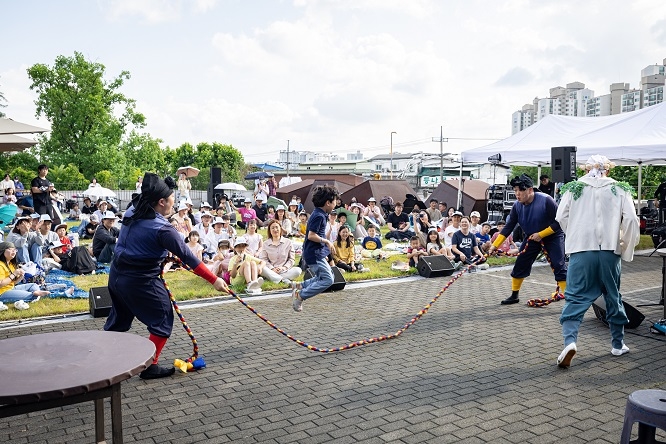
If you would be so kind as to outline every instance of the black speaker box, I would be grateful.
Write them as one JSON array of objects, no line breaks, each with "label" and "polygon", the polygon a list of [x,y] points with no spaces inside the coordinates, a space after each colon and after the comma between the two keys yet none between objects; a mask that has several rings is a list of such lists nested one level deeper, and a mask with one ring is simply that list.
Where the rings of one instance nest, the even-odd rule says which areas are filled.
[{"label": "black speaker box", "polygon": [[551,147],[551,158],[552,176],[551,181],[555,183],[567,183],[576,179],[576,154],[577,148],[572,146],[567,147]]},{"label": "black speaker box", "polygon": [[[624,309],[630,322],[624,327],[632,329],[636,329],[646,317],[642,313],[623,300]],[[601,296],[595,300],[593,304],[593,309],[595,314],[598,319],[608,326],[606,319],[606,307],[604,298]]]},{"label": "black speaker box", "polygon": [[[339,268],[334,266],[333,265],[332,269],[334,277],[334,283],[324,292],[330,292],[343,290],[346,285],[346,281]],[[307,268],[304,273],[304,280],[312,278],[313,274],[309,268]]]},{"label": "black speaker box", "polygon": [[450,260],[445,256],[440,255],[436,256],[421,256],[417,264],[417,271],[422,276],[428,278],[447,276],[451,275],[454,271],[454,267]]},{"label": "black speaker box", "polygon": [[89,302],[90,314],[95,318],[108,316],[110,312],[112,303],[108,287],[92,287],[89,292]]},{"label": "black speaker box", "polygon": [[210,182],[215,185],[222,183],[222,171],[220,167],[211,167],[210,172]]}]

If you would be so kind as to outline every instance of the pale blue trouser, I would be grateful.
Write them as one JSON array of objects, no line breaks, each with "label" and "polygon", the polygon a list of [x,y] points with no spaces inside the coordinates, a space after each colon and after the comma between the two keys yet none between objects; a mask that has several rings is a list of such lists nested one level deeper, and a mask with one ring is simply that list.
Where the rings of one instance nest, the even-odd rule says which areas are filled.
[{"label": "pale blue trouser", "polygon": [[334,283],[334,278],[332,270],[326,259],[327,258],[317,259],[316,263],[308,264],[309,269],[312,270],[313,278],[306,280],[302,282],[302,290],[299,296],[304,300],[313,297],[329,288]]},{"label": "pale blue trouser", "polygon": [[585,313],[593,303],[600,295],[604,296],[606,307],[606,319],[609,324],[613,348],[622,348],[624,333],[624,325],[628,323],[628,319],[626,315],[619,290],[621,269],[621,258],[613,252],[600,250],[574,253],[570,256],[566,282],[565,302],[560,319],[565,346],[577,341],[577,334]]},{"label": "pale blue trouser", "polygon": [[38,297],[34,295],[34,291],[39,291],[40,287],[34,283],[30,283],[26,284],[22,284],[16,285],[13,289],[5,291],[4,293],[0,294],[0,302],[7,303],[22,300],[26,302],[30,302]]}]

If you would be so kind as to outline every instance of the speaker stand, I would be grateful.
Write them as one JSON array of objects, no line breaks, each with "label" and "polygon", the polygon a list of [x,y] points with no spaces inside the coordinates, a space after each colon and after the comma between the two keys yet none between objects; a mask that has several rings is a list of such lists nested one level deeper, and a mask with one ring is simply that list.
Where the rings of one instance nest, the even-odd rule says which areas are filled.
[{"label": "speaker stand", "polygon": [[662,245],[666,244],[666,239],[661,241],[648,257],[651,257],[656,251],[662,258],[662,282],[661,297],[658,303],[638,305],[639,306],[664,306],[664,312],[663,319],[666,319],[666,306],[664,303],[664,299],[666,295],[666,252],[662,253],[657,251],[662,247]]}]

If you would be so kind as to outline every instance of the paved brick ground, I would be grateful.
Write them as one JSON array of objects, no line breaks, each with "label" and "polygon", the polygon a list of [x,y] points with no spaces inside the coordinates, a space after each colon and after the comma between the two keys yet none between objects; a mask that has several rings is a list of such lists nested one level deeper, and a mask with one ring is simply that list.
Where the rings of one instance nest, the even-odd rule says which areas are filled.
[{"label": "paved brick ground", "polygon": [[[563,347],[558,320],[562,301],[538,310],[521,304],[502,308],[498,302],[510,293],[509,269],[467,274],[452,286],[423,318],[398,339],[330,355],[310,352],[276,333],[237,302],[183,310],[198,339],[209,368],[203,371],[150,382],[134,378],[122,384],[125,442],[160,443],[174,442],[309,443],[413,443],[480,442],[503,443],[618,443],[627,395],[641,388],[666,388],[664,338],[648,333],[648,320],[625,337],[631,353],[621,357],[611,357],[609,331],[589,310],[579,336],[579,351],[570,370],[558,369],[554,361]],[[377,286],[350,286],[344,291],[317,297],[305,303],[302,314],[292,312],[288,298],[251,301],[262,313],[295,336],[320,347],[335,347],[358,339],[395,332],[430,300],[449,278],[387,281]],[[92,403],[0,420],[0,443],[87,443],[95,440]],[[625,300],[633,304],[659,301],[661,259],[640,257],[624,268],[623,285]],[[101,328],[103,319],[84,320],[0,330],[0,338],[54,331]],[[520,298],[545,297],[555,288],[549,267],[537,267],[524,284]],[[192,344],[179,325],[163,353],[163,362],[188,356]],[[652,321],[663,318],[663,307],[639,308]],[[133,332],[144,335],[143,326],[137,323]]]}]

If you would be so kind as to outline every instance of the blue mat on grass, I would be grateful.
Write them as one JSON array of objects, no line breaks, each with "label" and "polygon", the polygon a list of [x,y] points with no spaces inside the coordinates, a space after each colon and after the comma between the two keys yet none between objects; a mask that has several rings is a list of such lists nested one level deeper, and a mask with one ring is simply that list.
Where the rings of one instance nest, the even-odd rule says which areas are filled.
[{"label": "blue mat on grass", "polygon": [[[46,273],[45,281],[47,285],[47,288],[53,285],[58,287],[51,290],[50,298],[88,298],[88,292],[75,286],[71,279],[72,277],[77,276],[76,274],[60,270],[54,269]],[[109,266],[107,265],[99,268],[95,272],[95,274],[109,274]],[[70,297],[63,291],[70,287],[76,288],[74,292]],[[65,285],[67,287],[61,287],[61,285]]]}]

